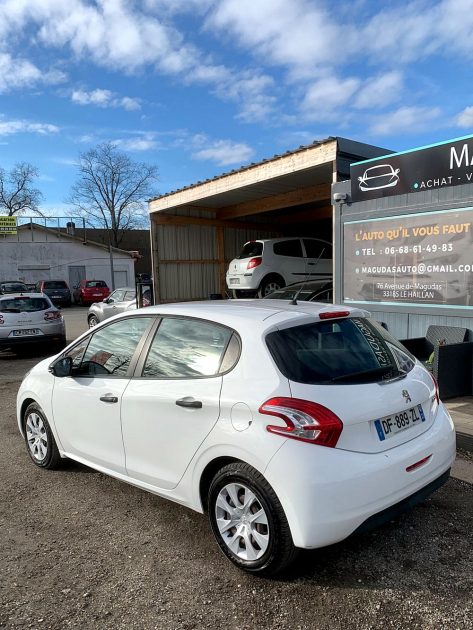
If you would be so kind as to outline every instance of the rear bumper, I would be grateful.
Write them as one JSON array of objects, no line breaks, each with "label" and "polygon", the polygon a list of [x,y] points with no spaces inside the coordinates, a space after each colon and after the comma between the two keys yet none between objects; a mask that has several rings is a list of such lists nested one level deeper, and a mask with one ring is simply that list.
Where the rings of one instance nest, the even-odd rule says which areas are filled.
[{"label": "rear bumper", "polygon": [[[376,526],[376,519],[383,519],[391,509],[395,512],[409,508],[414,501],[421,500],[435,489],[435,484],[440,478],[443,482],[455,458],[455,431],[450,417],[444,406],[440,405],[435,421],[428,431],[404,444],[381,453],[371,454],[353,452],[307,444],[293,440],[287,440],[271,461],[264,474],[269,483],[275,488],[289,522],[294,543],[299,548],[316,548],[339,542],[368,523],[365,527]],[[431,455],[425,464],[407,473],[405,468]]]},{"label": "rear bumper", "polygon": [[64,331],[58,334],[38,335],[34,335],[22,337],[0,337],[0,348],[4,348],[8,347],[12,348],[20,346],[32,345],[49,344],[65,343],[66,339]]},{"label": "rear bumper", "polygon": [[254,291],[258,289],[260,281],[259,277],[256,277],[252,274],[245,275],[235,274],[227,274],[226,279],[227,288],[231,290],[245,290]]}]

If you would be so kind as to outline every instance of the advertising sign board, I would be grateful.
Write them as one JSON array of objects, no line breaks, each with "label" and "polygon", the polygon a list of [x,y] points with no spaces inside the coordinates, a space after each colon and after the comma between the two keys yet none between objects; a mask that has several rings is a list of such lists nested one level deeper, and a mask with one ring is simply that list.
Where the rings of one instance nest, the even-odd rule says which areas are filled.
[{"label": "advertising sign board", "polygon": [[0,235],[8,234],[13,235],[17,234],[17,218],[14,216],[0,216]]},{"label": "advertising sign board", "polygon": [[345,302],[368,303],[381,303],[393,305],[432,305],[456,308],[473,307],[473,207],[460,209],[399,215],[368,220],[346,221],[343,227],[344,268],[343,277],[343,298]]},{"label": "advertising sign board", "polygon": [[473,136],[470,136],[442,143],[399,153],[395,153],[382,157],[350,165],[351,189],[351,201],[355,202],[395,195],[449,187],[473,182]]}]

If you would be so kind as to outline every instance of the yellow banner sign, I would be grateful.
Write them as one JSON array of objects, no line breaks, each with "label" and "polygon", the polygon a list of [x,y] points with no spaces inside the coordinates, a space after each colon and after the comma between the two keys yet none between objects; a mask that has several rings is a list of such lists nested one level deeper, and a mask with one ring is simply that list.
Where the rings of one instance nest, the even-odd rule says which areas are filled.
[{"label": "yellow banner sign", "polygon": [[10,234],[15,235],[17,234],[17,218],[14,216],[0,216],[0,235]]}]

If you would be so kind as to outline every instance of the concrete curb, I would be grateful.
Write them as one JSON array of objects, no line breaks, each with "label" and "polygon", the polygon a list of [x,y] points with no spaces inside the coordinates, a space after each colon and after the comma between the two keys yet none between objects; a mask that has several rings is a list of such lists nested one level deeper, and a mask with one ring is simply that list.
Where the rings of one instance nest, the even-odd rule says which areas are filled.
[{"label": "concrete curb", "polygon": [[473,485],[473,461],[468,460],[457,456],[451,470],[451,477],[464,481]]},{"label": "concrete curb", "polygon": [[473,452],[473,435],[457,431],[456,434],[456,439],[457,447],[467,451]]}]

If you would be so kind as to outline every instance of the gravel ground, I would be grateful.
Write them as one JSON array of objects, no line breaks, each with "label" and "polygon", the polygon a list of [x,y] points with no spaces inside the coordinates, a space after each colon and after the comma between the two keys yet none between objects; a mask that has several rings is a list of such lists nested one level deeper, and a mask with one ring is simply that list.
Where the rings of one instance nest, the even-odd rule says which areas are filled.
[{"label": "gravel ground", "polygon": [[0,538],[2,561],[0,572],[0,628],[67,629],[192,629],[225,627],[231,629],[302,629],[319,630],[394,628],[423,629],[473,629],[472,593],[473,583],[472,533],[473,529],[473,485],[454,479],[414,510],[382,528],[325,549],[304,554],[292,573],[274,581],[244,575],[224,558],[214,542],[205,517],[72,462],[55,472],[41,471],[31,463],[16,427],[15,396],[22,375],[39,357],[18,359],[0,352],[0,395],[3,402],[0,417],[0,454],[3,464],[0,491]]}]

